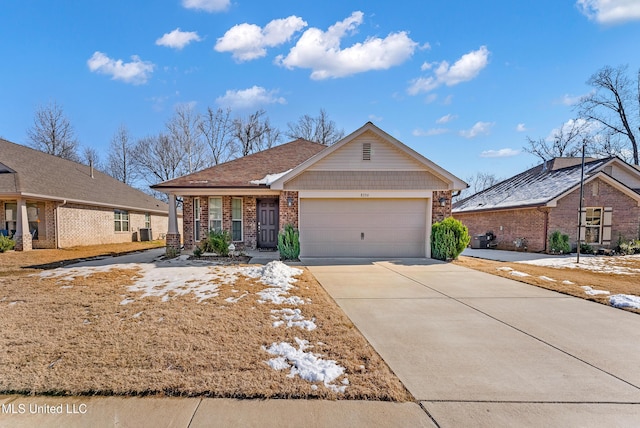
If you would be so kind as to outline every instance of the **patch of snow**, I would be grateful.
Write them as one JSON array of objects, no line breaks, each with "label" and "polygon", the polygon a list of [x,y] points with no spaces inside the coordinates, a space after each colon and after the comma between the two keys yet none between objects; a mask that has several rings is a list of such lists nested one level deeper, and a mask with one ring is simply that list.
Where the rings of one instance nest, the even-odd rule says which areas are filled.
[{"label": "patch of snow", "polygon": [[73,285],[64,285],[59,288],[63,289],[68,289],[73,288]]},{"label": "patch of snow", "polygon": [[609,303],[613,306],[617,308],[629,308],[640,309],[640,297],[634,295],[616,294],[618,295],[613,295],[609,297]]},{"label": "patch of snow", "polygon": [[580,263],[576,263],[576,258],[571,257],[548,258],[535,260],[519,261],[518,263],[558,268],[562,268],[581,269],[599,272],[624,275],[636,274],[640,273],[640,269],[622,266],[621,264],[629,260],[640,260],[640,255],[634,255],[622,257],[600,256],[589,256],[583,255],[580,259]]},{"label": "patch of snow", "polygon": [[120,302],[120,305],[126,305],[135,301],[135,299],[127,298],[126,298]]},{"label": "patch of snow", "polygon": [[138,318],[142,315],[143,311],[141,311],[137,313],[132,316],[134,318]]},{"label": "patch of snow", "polygon": [[510,267],[501,267],[496,269],[500,271],[504,271],[509,272],[514,270]]},{"label": "patch of snow", "polygon": [[513,276],[520,277],[526,277],[530,276],[529,274],[522,272],[513,270],[509,273]]},{"label": "patch of snow", "polygon": [[593,289],[592,287],[588,286],[581,286],[581,287],[585,292],[586,294],[591,295],[609,295],[610,293],[609,291]]},{"label": "patch of snow", "polygon": [[552,278],[545,276],[540,276],[539,278],[542,280],[550,282],[556,282],[556,280]]},{"label": "patch of snow", "polygon": [[567,280],[564,280],[563,279],[562,284],[569,285],[574,285],[576,284],[571,281]]},{"label": "patch of snow", "polygon": [[[298,346],[298,349],[286,342],[274,343],[268,348],[263,346],[263,350],[273,355],[277,355],[279,358],[270,359],[267,363],[271,366],[283,367],[283,361],[290,369],[289,377],[298,376],[303,379],[312,382],[322,382],[329,389],[337,393],[344,393],[347,385],[339,386],[332,384],[335,380],[344,374],[345,369],[337,364],[335,360],[324,360],[318,355],[305,351],[309,346],[309,342],[296,337],[295,340]],[[288,367],[278,368],[279,371]]]},{"label": "patch of snow", "polygon": [[314,319],[310,320],[306,320],[302,314],[300,309],[295,309],[286,308],[279,310],[271,310],[272,317],[277,320],[273,324],[274,327],[278,327],[286,323],[287,328],[296,327],[310,331],[315,330],[317,326],[316,326]]},{"label": "patch of snow", "polygon": [[266,285],[272,286],[256,293],[261,297],[260,303],[269,302],[279,305],[286,304],[294,306],[301,305],[305,303],[303,299],[297,296],[284,297],[289,295],[288,291],[293,288],[293,283],[298,280],[294,277],[303,273],[301,269],[291,267],[279,261],[273,261],[264,266],[258,266],[239,268],[237,272],[252,278],[260,278],[260,282]]},{"label": "patch of snow", "polygon": [[245,291],[243,294],[237,297],[229,297],[224,300],[227,302],[232,303],[236,303],[241,299],[247,296],[249,293]]},{"label": "patch of snow", "polygon": [[261,184],[270,186],[270,185],[278,179],[285,175],[291,171],[291,169],[288,170],[280,173],[271,174],[267,174],[264,178],[257,180],[251,180],[250,183],[253,184],[257,185],[261,185]]}]

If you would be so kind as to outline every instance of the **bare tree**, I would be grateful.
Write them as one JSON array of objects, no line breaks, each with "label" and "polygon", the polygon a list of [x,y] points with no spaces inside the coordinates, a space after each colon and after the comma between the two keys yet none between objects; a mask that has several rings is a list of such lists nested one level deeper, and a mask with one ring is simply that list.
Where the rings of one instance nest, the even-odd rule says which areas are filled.
[{"label": "bare tree", "polygon": [[126,184],[130,185],[135,181],[136,177],[135,171],[133,167],[133,162],[132,153],[134,146],[128,128],[124,125],[120,125],[111,139],[109,149],[107,170],[109,175]]},{"label": "bare tree", "polygon": [[502,181],[502,178],[498,178],[495,174],[491,173],[477,172],[475,175],[468,177],[466,181],[470,186],[466,189],[462,190],[459,195],[454,197],[456,201],[464,199],[470,196],[489,188]]},{"label": "bare tree", "polygon": [[338,129],[334,121],[329,118],[325,110],[321,109],[318,116],[314,117],[305,114],[299,118],[297,122],[287,124],[288,128],[287,137],[292,138],[300,138],[330,146],[344,137],[344,130]]},{"label": "bare tree", "polygon": [[582,118],[600,123],[609,133],[622,135],[631,147],[634,165],[639,163],[637,136],[640,136],[640,77],[639,73],[636,88],[627,74],[627,65],[614,68],[607,65],[591,76],[587,83],[594,88],[594,92],[582,98],[576,105]]},{"label": "bare tree", "polygon": [[206,113],[202,117],[199,123],[199,129],[206,143],[210,150],[210,154],[213,164],[217,164],[225,162],[233,158],[238,150],[233,139],[233,123],[230,118],[231,110],[229,109],[224,110],[220,108],[214,110],[209,106]]},{"label": "bare tree", "polygon": [[82,157],[81,162],[85,164],[93,167],[94,169],[102,171],[104,169],[97,150],[92,147],[86,147],[82,148]]},{"label": "bare tree", "polygon": [[583,119],[572,119],[562,125],[553,131],[550,139],[540,138],[535,140],[527,136],[527,146],[523,147],[523,150],[534,155],[539,157],[543,161],[549,160],[556,157],[569,157],[578,156],[581,152],[581,148],[584,141],[589,138],[589,123]]},{"label": "bare tree", "polygon": [[184,173],[183,164],[185,156],[185,152],[173,143],[168,135],[161,133],[157,135],[145,137],[137,141],[131,153],[133,163],[144,180],[149,184],[155,184],[178,177]]},{"label": "bare tree", "polygon": [[185,169],[187,173],[191,173],[211,164],[208,160],[205,146],[201,138],[202,133],[200,125],[201,117],[190,104],[182,104],[177,106],[174,114],[167,123],[168,135],[174,145],[181,148],[185,154]]},{"label": "bare tree", "polygon": [[[242,156],[246,156],[250,154],[266,148],[267,144],[265,140],[268,135],[273,135],[274,131],[270,126],[268,118],[263,117],[267,114],[262,108],[254,113],[245,118],[239,117],[233,120],[234,136],[240,147]],[[269,140],[273,143],[273,139]]]},{"label": "bare tree", "polygon": [[64,114],[62,107],[54,101],[44,106],[40,106],[35,113],[33,126],[27,130],[27,134],[33,148],[68,160],[79,161],[78,151],[79,143],[76,138],[74,130],[70,122]]}]

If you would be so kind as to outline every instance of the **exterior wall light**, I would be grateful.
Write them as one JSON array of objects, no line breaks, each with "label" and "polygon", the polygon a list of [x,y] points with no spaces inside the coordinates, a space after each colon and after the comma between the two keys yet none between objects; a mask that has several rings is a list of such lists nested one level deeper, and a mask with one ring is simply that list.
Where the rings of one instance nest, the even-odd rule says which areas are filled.
[{"label": "exterior wall light", "polygon": [[439,201],[441,207],[445,207],[446,205],[447,199],[445,197],[441,197],[440,196]]},{"label": "exterior wall light", "polygon": [[293,203],[293,198],[291,197],[287,197],[287,205],[288,207],[292,207]]}]

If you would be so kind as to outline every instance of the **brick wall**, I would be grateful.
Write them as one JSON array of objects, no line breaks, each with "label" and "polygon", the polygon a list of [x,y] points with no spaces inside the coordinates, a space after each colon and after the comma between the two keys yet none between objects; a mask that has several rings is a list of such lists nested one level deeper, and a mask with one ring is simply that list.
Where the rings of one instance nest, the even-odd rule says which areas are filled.
[{"label": "brick wall", "polygon": [[[452,191],[433,191],[432,208],[432,224],[443,220],[451,215]],[[440,198],[445,198],[445,206],[441,206],[440,202]]]},{"label": "brick wall", "polygon": [[[243,214],[243,241],[234,241],[234,244],[238,250],[247,249],[255,249],[257,246],[257,200],[260,196],[242,196]],[[197,244],[194,239],[194,235],[193,231],[194,225],[193,201],[194,197],[184,197],[183,210],[184,216],[183,229],[184,243],[185,249],[192,250]],[[222,227],[231,233],[232,227],[232,204],[233,196],[222,196]],[[201,223],[201,239],[203,239],[208,235],[209,213],[209,196],[201,196],[200,201],[201,211],[200,215]],[[270,195],[265,198],[274,198]],[[296,224],[297,222],[297,209],[296,211]],[[293,193],[297,194],[297,192],[288,192]]]},{"label": "brick wall", "polygon": [[545,251],[546,247],[545,227],[546,213],[535,208],[516,210],[506,210],[477,213],[454,213],[453,216],[467,226],[471,237],[492,231],[496,237],[497,248],[505,250],[523,250],[516,247],[515,241],[521,238],[526,238],[527,246],[527,251],[537,252]]},{"label": "brick wall", "polygon": [[[624,240],[639,239],[640,209],[636,201],[600,179],[598,179],[584,185],[584,207],[612,207],[611,247],[615,247],[620,236]],[[576,246],[578,229],[579,189],[578,189],[558,201],[557,207],[553,208],[549,218],[549,229],[550,233],[556,230],[569,235],[572,248]]]},{"label": "brick wall", "polygon": [[[298,228],[298,222],[299,200],[297,191],[283,191],[280,196],[279,203],[279,230],[284,230],[284,226],[287,224],[292,224],[296,228]],[[290,198],[292,203],[291,207],[288,206],[288,198]]]}]

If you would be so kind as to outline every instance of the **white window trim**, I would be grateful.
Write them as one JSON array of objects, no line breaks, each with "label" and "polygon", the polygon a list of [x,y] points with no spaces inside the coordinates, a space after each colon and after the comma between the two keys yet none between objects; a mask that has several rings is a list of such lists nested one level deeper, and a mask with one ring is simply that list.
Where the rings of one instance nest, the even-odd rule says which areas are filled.
[{"label": "white window trim", "polygon": [[[240,239],[238,240],[232,240],[235,242],[242,242],[244,241],[243,212],[244,205],[243,202],[243,198],[239,197],[235,197],[233,198],[232,199],[232,220],[231,233],[233,236],[233,226],[234,222],[240,222]],[[240,203],[240,218],[238,219],[233,217],[233,201],[234,201],[239,199]]]},{"label": "white window trim", "polygon": [[193,201],[194,219],[194,227],[193,234],[195,242],[199,242],[201,237],[200,238],[201,220],[201,201],[199,197],[194,197]]},{"label": "white window trim", "polygon": [[[208,230],[211,230],[210,231],[215,229],[215,227],[212,227],[212,222],[215,221],[219,221],[220,223],[220,230],[222,230],[223,224],[222,220],[223,216],[222,211],[222,198],[220,197],[210,197],[209,200],[209,208],[208,215],[209,213],[208,222]],[[212,208],[213,204],[210,202],[213,200],[219,200],[220,202],[220,218],[213,218],[212,215]]]},{"label": "white window trim", "polygon": [[[128,211],[120,210],[114,210],[114,233],[128,233],[130,230],[130,218],[129,213]],[[119,223],[120,225],[120,229],[122,230],[115,230],[115,224],[116,224]],[[127,226],[126,231],[123,227],[123,223],[125,223],[125,221]],[[120,214],[120,218],[116,218],[116,214]],[[121,216],[126,215],[126,220]]]}]

